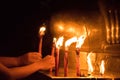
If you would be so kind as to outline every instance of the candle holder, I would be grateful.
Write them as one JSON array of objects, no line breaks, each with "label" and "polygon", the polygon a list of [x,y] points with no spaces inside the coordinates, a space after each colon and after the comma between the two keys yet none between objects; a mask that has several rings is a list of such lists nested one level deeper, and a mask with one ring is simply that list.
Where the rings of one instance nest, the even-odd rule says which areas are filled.
[{"label": "candle holder", "polygon": [[77,76],[81,76],[80,71],[80,63],[79,59],[80,55],[79,57],[80,52],[80,48],[76,48],[76,74]]}]

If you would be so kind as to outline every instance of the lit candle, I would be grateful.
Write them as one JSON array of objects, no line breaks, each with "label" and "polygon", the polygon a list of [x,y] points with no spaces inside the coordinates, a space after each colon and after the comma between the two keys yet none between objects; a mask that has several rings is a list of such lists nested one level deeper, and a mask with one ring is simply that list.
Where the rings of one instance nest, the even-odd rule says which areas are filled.
[{"label": "lit candle", "polygon": [[39,31],[40,38],[39,45],[39,50],[38,51],[41,55],[42,57],[42,41],[44,34],[45,36],[45,32],[46,28],[43,26],[42,26]]},{"label": "lit candle", "polygon": [[57,40],[56,45],[56,46],[55,50],[56,48],[55,53],[55,76],[58,76],[59,64],[59,53],[60,47],[61,47],[63,43],[63,39],[65,38],[61,37]]},{"label": "lit candle", "polygon": [[82,45],[83,44],[86,37],[87,36],[83,35],[81,36],[77,39],[76,48],[76,75],[79,76],[80,76],[80,59],[79,61],[80,53],[80,49]]},{"label": "lit candle", "polygon": [[[55,48],[56,44],[56,38],[53,38],[53,42],[52,47],[51,56],[54,56],[55,50],[56,46]],[[52,67],[50,70],[50,74],[52,75]]]},{"label": "lit candle", "polygon": [[104,66],[105,62],[104,64],[104,60],[102,60],[100,66],[100,75],[103,75],[105,71],[105,67]]},{"label": "lit candle", "polygon": [[65,42],[65,48],[64,61],[64,76],[66,77],[68,74],[68,48],[74,41],[75,43],[77,39],[78,38],[74,37],[70,39]]}]

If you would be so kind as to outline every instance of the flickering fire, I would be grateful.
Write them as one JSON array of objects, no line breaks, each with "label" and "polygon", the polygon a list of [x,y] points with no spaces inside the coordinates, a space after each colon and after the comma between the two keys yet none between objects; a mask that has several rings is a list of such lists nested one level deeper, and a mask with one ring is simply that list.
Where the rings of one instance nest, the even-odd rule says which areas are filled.
[{"label": "flickering fire", "polygon": [[77,40],[76,48],[80,48],[84,42],[84,41],[86,37],[86,35],[81,35],[83,36],[80,36]]},{"label": "flickering fire", "polygon": [[100,70],[100,74],[103,75],[105,71],[104,63],[105,65],[104,60],[101,61]]},{"label": "flickering fire", "polygon": [[77,40],[76,48],[80,48],[84,42],[86,38],[90,33],[91,32],[88,32],[86,27],[84,25],[84,31],[85,31],[84,35],[80,36]]},{"label": "flickering fire", "polygon": [[54,36],[53,41],[53,43],[56,43],[56,39],[57,40]]},{"label": "flickering fire", "polygon": [[90,54],[91,56],[92,52],[90,52],[87,57],[88,69],[88,74],[91,74],[93,71],[93,67],[91,61]]},{"label": "flickering fire", "polygon": [[40,35],[44,35],[44,33],[46,29],[44,26],[42,27],[41,27],[39,31]]},{"label": "flickering fire", "polygon": [[56,48],[58,48],[62,46],[64,37],[62,36],[63,37],[59,37],[56,43]]},{"label": "flickering fire", "polygon": [[68,46],[69,46],[73,43],[77,41],[77,37],[73,37],[71,38],[65,42],[65,50],[69,49],[68,48]]}]

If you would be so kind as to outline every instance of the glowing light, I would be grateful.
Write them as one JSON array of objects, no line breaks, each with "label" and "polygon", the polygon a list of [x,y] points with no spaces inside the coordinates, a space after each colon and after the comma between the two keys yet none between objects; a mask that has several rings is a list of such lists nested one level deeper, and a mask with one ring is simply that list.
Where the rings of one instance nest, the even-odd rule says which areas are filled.
[{"label": "glowing light", "polygon": [[67,50],[67,47],[71,45],[73,43],[77,41],[77,37],[73,37],[71,38],[65,42],[65,47]]},{"label": "glowing light", "polygon": [[53,39],[53,43],[56,43],[56,40],[58,39],[54,38]]},{"label": "glowing light", "polygon": [[104,64],[104,60],[101,61],[100,70],[100,74],[104,74],[105,70]]},{"label": "glowing light", "polygon": [[81,36],[77,39],[76,48],[80,48],[84,42],[84,41],[86,37],[86,35],[83,35]]},{"label": "glowing light", "polygon": [[56,43],[56,48],[57,48],[61,47],[63,43],[63,38],[64,40],[63,36],[59,38],[58,39]]},{"label": "glowing light", "polygon": [[74,28],[70,27],[68,30],[68,32],[70,32],[74,33],[75,32]]},{"label": "glowing light", "polygon": [[64,30],[64,27],[61,25],[58,26],[59,30]]},{"label": "glowing light", "polygon": [[44,35],[44,33],[46,29],[44,26],[42,27],[41,27],[39,31],[40,35]]},{"label": "glowing light", "polygon": [[91,61],[90,54],[91,56],[92,52],[90,52],[87,57],[88,69],[88,74],[91,74],[93,71],[93,67]]}]

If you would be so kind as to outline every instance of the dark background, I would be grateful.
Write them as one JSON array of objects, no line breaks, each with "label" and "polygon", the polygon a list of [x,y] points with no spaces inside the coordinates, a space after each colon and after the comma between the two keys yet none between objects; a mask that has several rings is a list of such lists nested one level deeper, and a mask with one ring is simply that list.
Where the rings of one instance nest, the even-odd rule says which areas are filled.
[{"label": "dark background", "polygon": [[[38,33],[40,26],[44,23],[46,23],[47,27],[46,35],[44,37],[43,48],[43,52],[44,56],[48,54],[50,54],[51,50],[52,39],[53,35],[51,33],[49,29],[50,27],[49,23],[50,21],[51,15],[57,12],[58,11],[72,9],[76,9],[84,12],[93,11],[98,11],[99,9],[98,4],[98,0],[48,0],[30,1],[17,1],[19,0],[13,1],[10,0],[8,1],[1,2],[0,17],[1,21],[0,30],[0,55],[9,56],[18,56],[27,52],[32,51],[38,51],[39,37]],[[119,0],[104,0],[105,4],[109,6],[119,5]]]}]

